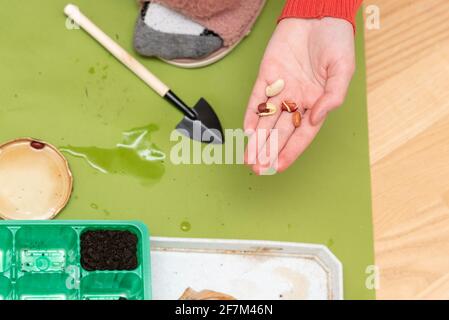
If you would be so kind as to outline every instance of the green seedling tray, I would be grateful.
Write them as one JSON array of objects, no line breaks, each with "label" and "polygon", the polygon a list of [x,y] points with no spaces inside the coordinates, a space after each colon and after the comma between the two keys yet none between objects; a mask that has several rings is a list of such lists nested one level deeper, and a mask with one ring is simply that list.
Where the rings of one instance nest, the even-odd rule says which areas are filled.
[{"label": "green seedling tray", "polygon": [[[151,274],[149,233],[146,226],[141,222],[118,221],[1,221],[0,226],[0,300],[118,300],[122,298],[129,300],[151,300]],[[80,263],[80,235],[86,230],[111,230],[130,231],[138,237],[138,267],[131,271],[88,271],[83,269]]]}]

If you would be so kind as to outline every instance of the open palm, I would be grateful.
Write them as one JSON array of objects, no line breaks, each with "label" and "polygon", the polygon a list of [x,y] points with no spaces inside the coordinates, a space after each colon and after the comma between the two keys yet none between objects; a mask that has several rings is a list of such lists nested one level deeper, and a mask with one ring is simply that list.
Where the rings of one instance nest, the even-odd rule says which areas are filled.
[{"label": "open palm", "polygon": [[[280,22],[269,44],[261,65],[259,75],[249,102],[244,125],[245,131],[254,132],[263,129],[268,132],[273,129],[277,129],[277,136],[276,143],[266,135],[259,135],[259,140],[265,140],[256,142],[258,135],[254,133],[250,139],[249,146],[257,146],[247,148],[245,159],[247,164],[252,166],[253,171],[258,174],[262,174],[269,169],[274,169],[278,172],[284,171],[300,156],[313,140],[319,131],[328,113],[343,104],[355,67],[354,39],[353,26],[345,20],[333,18],[325,18],[320,20],[314,19],[286,19]],[[268,117],[258,117],[258,105],[267,101],[265,94],[266,87],[279,79],[284,79],[286,88],[278,95],[268,100],[279,108],[276,113]],[[300,128],[295,128],[292,119],[292,115],[286,112],[282,112],[280,106],[283,101],[292,101],[298,104],[304,116]]]}]

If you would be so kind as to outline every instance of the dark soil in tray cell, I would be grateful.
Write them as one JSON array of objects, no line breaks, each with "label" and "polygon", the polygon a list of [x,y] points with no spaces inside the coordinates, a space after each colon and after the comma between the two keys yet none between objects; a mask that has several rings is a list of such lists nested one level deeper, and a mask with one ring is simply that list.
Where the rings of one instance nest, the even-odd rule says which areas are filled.
[{"label": "dark soil in tray cell", "polygon": [[81,264],[84,269],[88,271],[104,270],[108,270],[112,271],[117,270],[132,270],[136,269],[138,265],[137,258],[137,247],[138,239],[136,235],[128,231],[98,230],[93,231],[87,231],[81,234]]}]

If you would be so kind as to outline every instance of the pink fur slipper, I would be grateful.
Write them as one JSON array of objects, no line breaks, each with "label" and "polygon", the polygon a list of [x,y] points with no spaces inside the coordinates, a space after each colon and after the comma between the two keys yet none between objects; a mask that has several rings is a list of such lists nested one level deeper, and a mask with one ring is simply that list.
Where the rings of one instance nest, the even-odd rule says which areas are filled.
[{"label": "pink fur slipper", "polygon": [[185,15],[193,20],[218,34],[224,41],[224,46],[231,46],[244,37],[251,29],[259,14],[264,4],[265,0],[174,0],[153,0]]},{"label": "pink fur slipper", "polygon": [[192,0],[161,0],[157,2],[159,2],[170,8],[183,13],[187,16],[193,18],[206,19],[223,12],[223,11],[236,9],[240,4],[241,0]]},{"label": "pink fur slipper", "polygon": [[184,67],[198,67],[210,64],[222,58],[232,50],[244,37],[248,35],[261,12],[265,4],[266,0],[139,0],[142,2],[151,2],[160,4],[183,15],[219,35],[223,40],[224,47],[210,56],[203,59],[194,61],[185,59],[173,61],[171,63]]}]

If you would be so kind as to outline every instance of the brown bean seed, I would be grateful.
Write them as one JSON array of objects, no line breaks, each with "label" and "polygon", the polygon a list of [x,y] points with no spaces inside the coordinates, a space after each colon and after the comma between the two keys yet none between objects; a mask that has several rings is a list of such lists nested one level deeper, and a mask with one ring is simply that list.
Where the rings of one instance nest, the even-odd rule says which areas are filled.
[{"label": "brown bean seed", "polygon": [[282,111],[285,111],[291,113],[296,112],[298,109],[298,107],[296,103],[295,102],[287,101],[283,101],[282,104]]},{"label": "brown bean seed", "polygon": [[32,148],[33,148],[37,150],[41,150],[45,148],[45,144],[41,142],[36,141],[32,141],[30,144]]},{"label": "brown bean seed", "polygon": [[301,126],[302,120],[302,116],[300,112],[296,111],[297,112],[293,113],[293,123],[295,127],[295,128],[299,128]]},{"label": "brown bean seed", "polygon": [[275,114],[277,111],[277,109],[275,105],[271,103],[266,103],[266,108],[263,112],[259,112],[259,116],[262,117],[269,116]]},{"label": "brown bean seed", "polygon": [[258,108],[258,113],[263,113],[268,111],[267,108],[267,104],[265,103],[263,103],[259,105]]}]

